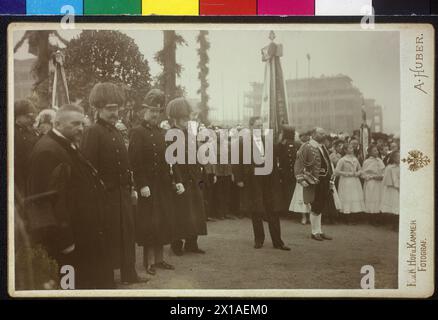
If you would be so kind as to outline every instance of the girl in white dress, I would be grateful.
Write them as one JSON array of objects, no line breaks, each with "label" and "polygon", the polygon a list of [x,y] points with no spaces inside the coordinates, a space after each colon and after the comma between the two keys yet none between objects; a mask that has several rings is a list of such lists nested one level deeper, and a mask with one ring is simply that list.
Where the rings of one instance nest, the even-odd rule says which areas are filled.
[{"label": "girl in white dress", "polygon": [[301,220],[301,224],[305,225],[307,222],[307,216],[310,212],[310,204],[305,204],[303,198],[303,186],[299,183],[297,181],[294,191],[292,199],[290,204],[289,211],[296,213],[301,213],[302,217]]},{"label": "girl in white dress", "polygon": [[354,147],[350,144],[346,144],[344,148],[345,156],[339,160],[336,167],[335,174],[340,177],[339,182],[338,194],[342,205],[341,212],[345,214],[365,212],[365,207],[362,186],[359,178],[361,174],[361,166],[354,154]]},{"label": "girl in white dress", "polygon": [[399,230],[398,229],[399,203],[400,201],[399,193],[400,183],[400,169],[399,165],[400,161],[400,156],[399,152],[395,151],[390,155],[387,168],[386,167],[383,179],[383,191],[381,207],[381,212],[392,215],[390,218],[393,229]]},{"label": "girl in white dress", "polygon": [[[369,156],[364,162],[363,164],[361,177],[364,179],[364,194],[365,212],[369,214],[376,214],[380,213],[383,188],[382,180],[385,166],[381,158],[379,158],[379,154],[377,146],[372,145],[368,148],[367,152]],[[372,223],[376,222],[375,215],[373,218],[369,217]]]}]

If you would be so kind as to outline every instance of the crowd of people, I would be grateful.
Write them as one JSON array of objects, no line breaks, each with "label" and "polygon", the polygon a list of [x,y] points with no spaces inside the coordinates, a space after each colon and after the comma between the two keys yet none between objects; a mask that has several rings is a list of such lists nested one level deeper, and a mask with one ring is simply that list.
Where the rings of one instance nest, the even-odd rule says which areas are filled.
[{"label": "crowd of people", "polygon": [[[366,151],[366,158],[362,157],[358,136],[345,137],[341,135],[335,138],[329,136],[323,137],[323,144],[327,148],[334,173],[332,179],[335,186],[333,190],[336,208],[327,209],[326,222],[331,223],[343,223],[352,224],[360,222],[366,222],[376,225],[390,225],[393,229],[398,230],[400,165],[399,141],[386,141],[382,139],[372,140]],[[310,210],[309,206],[303,203],[302,192],[302,186],[297,182],[289,211],[302,214],[301,223],[305,224]]]},{"label": "crowd of people", "polygon": [[[177,98],[165,103],[165,96],[160,90],[152,89],[146,96],[142,104],[134,110],[136,116],[121,111],[126,102],[123,92],[113,83],[97,83],[90,93],[89,104],[97,113],[91,117],[85,114],[83,108],[73,104],[66,104],[57,109],[42,110],[38,115],[35,106],[28,100],[15,101],[14,171],[16,222],[20,220],[30,238],[30,246],[41,245],[59,266],[72,265],[75,270],[76,289],[115,288],[114,270],[120,269],[120,281],[125,284],[148,281],[136,271],[136,244],[143,247],[143,265],[147,274],[153,277],[159,269],[172,270],[176,268],[165,260],[163,247],[169,244],[175,256],[206,253],[198,245],[198,236],[207,235],[207,221],[250,217],[252,221],[255,249],[263,248],[265,237],[263,221],[268,221],[273,248],[286,251],[291,250],[281,239],[280,218],[281,214],[301,214],[301,223],[311,222],[311,239],[320,241],[333,239],[321,230],[321,216],[329,222],[356,223],[352,217],[361,213],[374,224],[385,223],[377,217],[399,216],[399,158],[398,145],[394,140],[386,151],[384,141],[379,140],[369,145],[366,160],[359,155],[360,146],[357,137],[340,136],[335,139],[319,127],[298,137],[293,127],[284,124],[273,151],[274,166],[269,175],[254,175],[258,163],[218,164],[169,164],[164,157],[169,143],[165,140],[166,129],[173,128],[181,129],[187,138],[194,112],[186,98]],[[263,159],[265,155],[265,141],[263,136],[253,134],[254,148]],[[248,125],[252,133],[263,128],[262,118],[252,116]],[[396,226],[396,219],[390,221]]]}]

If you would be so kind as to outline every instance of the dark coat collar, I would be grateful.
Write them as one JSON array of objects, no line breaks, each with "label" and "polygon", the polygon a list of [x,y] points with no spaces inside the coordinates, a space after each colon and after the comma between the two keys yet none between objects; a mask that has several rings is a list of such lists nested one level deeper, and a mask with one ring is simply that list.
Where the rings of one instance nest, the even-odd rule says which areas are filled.
[{"label": "dark coat collar", "polygon": [[117,128],[115,126],[108,122],[104,120],[99,117],[98,116],[98,120],[97,118],[96,124],[100,125],[108,129],[117,131]]},{"label": "dark coat collar", "polygon": [[74,143],[66,138],[61,137],[54,133],[53,130],[50,130],[47,134],[50,138],[54,140],[59,144],[65,149],[68,151],[75,151],[72,147],[72,143]]},{"label": "dark coat collar", "polygon": [[[94,173],[94,175],[98,176],[98,172],[96,168],[93,166],[89,160],[85,158],[78,148],[74,149],[72,146],[73,142],[54,133],[51,129],[47,134],[48,137],[52,139],[56,142],[67,151],[70,155],[74,155],[78,159],[87,165]],[[99,179],[103,187],[104,185],[103,180]]]},{"label": "dark coat collar", "polygon": [[141,126],[148,129],[152,130],[153,129],[157,129],[158,127],[159,126],[154,126],[150,124],[150,123],[145,120],[144,120],[142,121],[141,122]]},{"label": "dark coat collar", "polygon": [[36,131],[32,128],[34,127],[29,127],[21,125],[22,124],[15,123],[15,128],[21,131],[24,131],[36,134]]}]

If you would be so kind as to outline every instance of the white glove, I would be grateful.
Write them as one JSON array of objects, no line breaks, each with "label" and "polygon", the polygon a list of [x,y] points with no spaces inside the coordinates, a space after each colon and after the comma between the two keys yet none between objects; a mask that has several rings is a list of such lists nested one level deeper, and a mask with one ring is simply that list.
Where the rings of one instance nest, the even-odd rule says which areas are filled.
[{"label": "white glove", "polygon": [[301,187],[305,187],[304,188],[309,186],[309,183],[306,181],[304,180],[299,183],[303,186]]},{"label": "white glove", "polygon": [[178,183],[175,185],[176,189],[176,193],[179,195],[185,192],[185,189],[183,184],[182,183]]},{"label": "white glove", "polygon": [[150,188],[147,186],[143,187],[140,191],[140,193],[142,197],[146,197],[146,198],[150,196],[151,194]]},{"label": "white glove", "polygon": [[70,245],[70,246],[66,248],[61,251],[64,254],[68,254],[74,251],[75,249],[75,244],[74,244]]},{"label": "white glove", "polygon": [[237,182],[237,186],[241,188],[245,187],[244,186],[244,182],[240,181],[241,182]]}]

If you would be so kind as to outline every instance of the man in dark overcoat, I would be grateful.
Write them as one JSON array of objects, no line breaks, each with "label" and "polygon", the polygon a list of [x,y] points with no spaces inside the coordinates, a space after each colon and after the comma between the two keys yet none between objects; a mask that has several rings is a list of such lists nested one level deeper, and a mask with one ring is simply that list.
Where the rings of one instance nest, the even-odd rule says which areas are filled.
[{"label": "man in dark overcoat", "polygon": [[85,130],[80,147],[84,154],[97,169],[100,177],[105,184],[108,197],[106,212],[105,216],[109,231],[110,240],[108,246],[111,250],[112,263],[113,269],[120,269],[122,283],[134,283],[139,281],[135,268],[135,234],[131,195],[133,191],[132,174],[128,157],[128,153],[123,136],[115,126],[118,120],[118,111],[124,100],[123,94],[119,87],[112,83],[99,83],[94,86],[90,94],[89,104],[97,109],[98,114],[96,123]]},{"label": "man in dark overcoat", "polygon": [[[236,183],[241,189],[241,209],[250,213],[252,220],[255,241],[254,248],[258,249],[262,248],[265,237],[263,223],[264,219],[268,221],[270,234],[274,248],[284,250],[291,250],[284,243],[281,238],[281,234],[279,214],[281,210],[281,197],[278,171],[273,164],[272,173],[265,175],[259,175],[255,174],[255,169],[258,165],[255,162],[252,156],[257,151],[260,159],[270,156],[265,153],[265,143],[264,138],[256,133],[263,130],[262,118],[254,116],[250,118],[249,124],[250,128],[251,156],[251,163],[245,164],[240,160],[239,164],[233,166],[234,170],[234,178]],[[241,158],[244,147],[240,147],[239,154]],[[272,154],[271,162],[276,157]]]},{"label": "man in dark overcoat", "polygon": [[113,287],[113,273],[109,260],[107,232],[104,222],[104,213],[105,194],[103,182],[99,178],[96,170],[88,160],[78,150],[77,143],[82,135],[84,116],[82,108],[72,105],[64,105],[57,111],[54,128],[41,138],[36,144],[30,157],[29,168],[27,207],[29,220],[29,226],[34,243],[42,245],[47,251],[50,256],[56,260],[60,268],[66,264],[74,267],[75,289],[104,289]]},{"label": "man in dark overcoat", "polygon": [[[172,123],[172,129],[176,129],[184,135],[185,143],[184,153],[185,163],[177,163],[172,166],[173,178],[177,194],[174,198],[175,218],[175,225],[174,240],[171,245],[173,252],[177,255],[181,255],[185,252],[200,253],[202,254],[206,252],[199,248],[197,240],[199,235],[207,235],[206,215],[202,190],[203,182],[203,167],[197,162],[193,164],[188,164],[188,147],[189,139],[196,138],[189,134],[189,130],[192,129],[189,125],[192,114],[192,108],[187,100],[183,98],[177,98],[167,103],[166,112]],[[196,141],[192,141],[193,144],[196,145]]]},{"label": "man in dark overcoat", "polygon": [[39,137],[33,126],[37,112],[32,102],[28,100],[19,100],[14,103],[14,115],[15,119],[14,128],[14,179],[16,198],[20,199],[24,199],[25,188],[28,171],[28,163],[31,152]]},{"label": "man in dark overcoat", "polygon": [[160,90],[152,89],[145,97],[143,105],[145,109],[143,122],[131,130],[129,148],[130,161],[133,169],[135,186],[139,196],[136,217],[136,233],[137,243],[143,247],[143,254],[144,266],[148,274],[155,275],[157,268],[171,270],[175,268],[163,259],[163,246],[171,243],[172,239],[175,219],[171,200],[175,192],[172,184],[171,169],[165,158],[166,147],[165,130],[159,127],[160,114],[164,111],[164,104],[165,96]]}]

